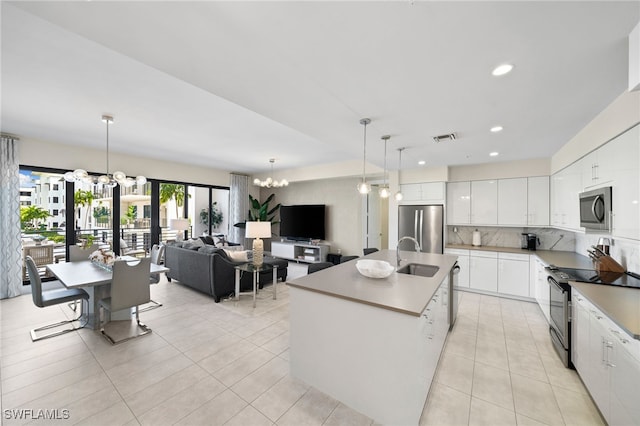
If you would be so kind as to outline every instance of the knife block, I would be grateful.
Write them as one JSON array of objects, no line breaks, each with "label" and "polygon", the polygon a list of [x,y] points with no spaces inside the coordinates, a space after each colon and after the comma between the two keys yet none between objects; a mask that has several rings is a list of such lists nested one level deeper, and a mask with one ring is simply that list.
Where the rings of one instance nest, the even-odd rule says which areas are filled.
[{"label": "knife block", "polygon": [[603,272],[611,272],[622,273],[626,272],[625,268],[620,265],[619,263],[609,256],[601,256],[596,260],[595,268],[598,273]]}]

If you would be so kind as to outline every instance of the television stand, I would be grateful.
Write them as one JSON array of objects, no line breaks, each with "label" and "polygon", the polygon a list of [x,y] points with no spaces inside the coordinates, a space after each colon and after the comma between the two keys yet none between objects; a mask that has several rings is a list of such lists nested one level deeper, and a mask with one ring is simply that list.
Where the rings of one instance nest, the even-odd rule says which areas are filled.
[{"label": "television stand", "polygon": [[330,246],[329,244],[312,244],[308,242],[286,241],[272,241],[271,246],[271,255],[275,257],[302,262],[309,263],[326,262]]}]

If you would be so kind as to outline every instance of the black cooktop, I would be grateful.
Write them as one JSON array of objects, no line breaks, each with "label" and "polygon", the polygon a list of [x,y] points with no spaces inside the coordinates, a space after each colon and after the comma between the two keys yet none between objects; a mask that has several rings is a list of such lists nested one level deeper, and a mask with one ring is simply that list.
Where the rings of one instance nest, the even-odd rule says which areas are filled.
[{"label": "black cooktop", "polygon": [[553,275],[562,280],[567,281],[574,281],[598,284],[618,286],[636,288],[640,289],[640,275],[629,272],[624,273],[610,272],[605,272],[603,271],[599,273],[595,270],[589,269],[578,269],[550,266],[549,269]]}]

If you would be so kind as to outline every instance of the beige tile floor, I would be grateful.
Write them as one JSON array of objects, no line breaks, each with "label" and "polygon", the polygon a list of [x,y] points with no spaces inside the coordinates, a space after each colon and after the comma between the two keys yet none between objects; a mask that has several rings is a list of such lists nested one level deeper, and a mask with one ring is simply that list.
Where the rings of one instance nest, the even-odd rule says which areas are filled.
[{"label": "beige tile floor", "polygon": [[[252,309],[250,297],[215,304],[209,297],[164,279],[152,289],[152,297],[165,306],[140,314],[154,333],[113,347],[93,330],[84,330],[34,343],[30,341],[28,330],[71,314],[64,307],[34,308],[29,295],[1,301],[0,371],[2,424],[167,425],[372,425],[372,420],[288,375],[288,293],[286,285],[278,284],[279,300],[272,300],[270,286],[260,292],[257,309]],[[421,421],[424,425],[574,424],[578,425],[603,424],[575,371],[564,369],[551,349],[543,319],[535,304],[464,293],[461,300],[458,321],[448,340]],[[68,410],[68,419],[50,421],[8,418],[6,409],[29,409]]]}]

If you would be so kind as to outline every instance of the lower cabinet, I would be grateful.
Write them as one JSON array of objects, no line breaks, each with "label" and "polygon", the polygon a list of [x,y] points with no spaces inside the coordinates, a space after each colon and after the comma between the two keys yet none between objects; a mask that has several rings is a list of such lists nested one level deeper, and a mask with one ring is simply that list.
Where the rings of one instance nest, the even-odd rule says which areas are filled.
[{"label": "lower cabinet", "polygon": [[547,281],[547,274],[545,269],[548,265],[543,262],[536,256],[532,256],[532,262],[535,262],[535,281],[533,285],[534,294],[532,295],[536,300],[547,321],[550,322],[550,292],[549,285]]},{"label": "lower cabinet", "polygon": [[444,250],[444,254],[448,254],[458,256],[457,262],[460,269],[458,276],[458,287],[469,288],[470,284],[469,257],[469,250],[461,249],[450,249],[448,248]]},{"label": "lower cabinet", "polygon": [[502,294],[519,296],[524,297],[529,297],[529,255],[510,253],[501,253],[498,253],[498,293]]},{"label": "lower cabinet", "polygon": [[471,251],[469,259],[470,283],[470,288],[480,290],[492,292],[498,292],[498,272],[497,263],[498,261],[496,252],[491,252]]},{"label": "lower cabinet", "polygon": [[640,405],[637,390],[640,379],[640,341],[633,339],[576,290],[572,288],[572,360],[581,378],[606,421],[610,425],[640,425]]}]

